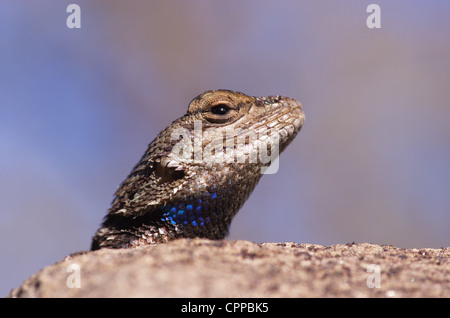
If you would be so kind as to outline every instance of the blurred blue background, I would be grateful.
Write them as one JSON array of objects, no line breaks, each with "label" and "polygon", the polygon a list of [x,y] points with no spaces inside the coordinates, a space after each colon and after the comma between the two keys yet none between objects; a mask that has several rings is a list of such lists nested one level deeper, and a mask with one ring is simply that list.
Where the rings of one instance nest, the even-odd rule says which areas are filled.
[{"label": "blurred blue background", "polygon": [[[168,1],[75,1],[81,8],[81,29],[68,29],[66,8],[72,1],[50,0],[33,1],[3,0],[0,5],[0,213],[0,295],[6,295],[34,272],[74,252],[89,249],[91,239],[110,205],[115,191],[159,131],[186,112],[189,100],[205,90],[224,88],[259,96],[278,94],[296,98],[302,102],[306,116],[305,127],[281,157],[279,173],[264,176],[232,224],[229,239],[244,239],[260,242],[292,241],[302,243],[331,244],[353,242],[367,242],[413,248],[449,246],[450,238],[450,40],[450,2],[446,1],[301,1],[174,0]],[[381,29],[368,29],[366,7],[373,2],[381,6]]]}]

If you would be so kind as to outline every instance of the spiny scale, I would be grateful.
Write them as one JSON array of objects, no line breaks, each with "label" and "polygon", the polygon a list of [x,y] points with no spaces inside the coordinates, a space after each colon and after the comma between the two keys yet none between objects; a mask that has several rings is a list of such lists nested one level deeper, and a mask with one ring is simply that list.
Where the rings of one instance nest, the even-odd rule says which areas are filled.
[{"label": "spiny scale", "polygon": [[178,238],[200,237],[214,239],[220,239],[226,236],[232,219],[254,188],[262,175],[261,169],[268,166],[268,162],[261,156],[264,152],[270,155],[283,151],[294,138],[303,125],[305,119],[301,104],[294,99],[279,96],[259,97],[248,96],[242,93],[226,90],[205,91],[191,101],[187,114],[176,120],[158,135],[117,191],[112,206],[92,241],[92,249],[107,248],[124,248],[165,242]]}]

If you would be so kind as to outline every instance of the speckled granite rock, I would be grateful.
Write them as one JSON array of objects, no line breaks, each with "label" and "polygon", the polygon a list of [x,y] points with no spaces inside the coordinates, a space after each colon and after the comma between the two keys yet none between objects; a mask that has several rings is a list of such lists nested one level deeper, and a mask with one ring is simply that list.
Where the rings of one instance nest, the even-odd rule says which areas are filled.
[{"label": "speckled granite rock", "polygon": [[[139,249],[102,250],[91,252],[76,253],[53,265],[44,268],[30,277],[19,287],[11,291],[9,297],[450,297],[450,248],[434,249],[402,249],[390,246],[381,246],[367,243],[326,246],[290,243],[268,243],[258,244],[246,241],[215,241],[200,239],[180,239],[170,243],[144,247]],[[80,283],[80,288],[76,288],[76,283]]]}]

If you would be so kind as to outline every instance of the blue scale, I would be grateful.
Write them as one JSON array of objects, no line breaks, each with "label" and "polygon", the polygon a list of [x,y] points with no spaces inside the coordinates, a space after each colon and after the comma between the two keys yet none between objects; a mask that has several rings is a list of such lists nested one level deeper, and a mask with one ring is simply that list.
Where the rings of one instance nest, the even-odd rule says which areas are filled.
[{"label": "blue scale", "polygon": [[[211,221],[209,217],[204,218],[203,213],[202,200],[198,198],[196,204],[187,204],[181,203],[175,206],[167,206],[163,207],[163,211],[161,219],[163,221],[169,221],[173,225],[185,225],[190,224],[195,227],[199,226],[203,227],[207,223]],[[217,193],[213,192],[215,193],[207,194],[211,196],[211,199],[217,199]]]}]

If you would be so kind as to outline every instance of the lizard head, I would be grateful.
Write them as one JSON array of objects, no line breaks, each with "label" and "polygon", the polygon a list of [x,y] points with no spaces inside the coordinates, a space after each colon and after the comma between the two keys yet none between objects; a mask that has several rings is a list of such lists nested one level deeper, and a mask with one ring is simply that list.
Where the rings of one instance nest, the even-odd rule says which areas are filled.
[{"label": "lizard head", "polygon": [[[218,149],[223,145],[223,149],[230,146],[226,139],[234,138],[234,147],[238,146],[240,141],[244,143],[241,148],[249,154],[254,148],[251,143],[256,140],[260,143],[269,142],[281,152],[286,148],[303,126],[305,118],[301,103],[292,98],[280,96],[257,97],[247,95],[243,93],[229,90],[220,89],[207,91],[197,96],[190,102],[187,113],[182,119],[183,123],[189,122],[190,128],[194,130],[195,122],[202,133],[202,141],[196,144],[202,144],[202,152],[207,147]],[[200,134],[191,136],[194,138]],[[208,138],[208,130],[210,133]]]},{"label": "lizard head", "polygon": [[301,104],[295,99],[281,96],[256,97],[247,95],[243,93],[224,89],[217,90],[209,90],[197,96],[190,102],[187,115],[195,119],[201,120],[208,126],[216,127],[221,126],[228,126],[235,123],[235,126],[244,125],[248,129],[254,123],[255,127],[261,127],[271,121],[276,121],[272,123],[272,127],[279,126],[285,126],[287,117],[292,117],[292,121],[287,121],[293,125],[294,130],[299,130],[303,124],[305,119]]}]

